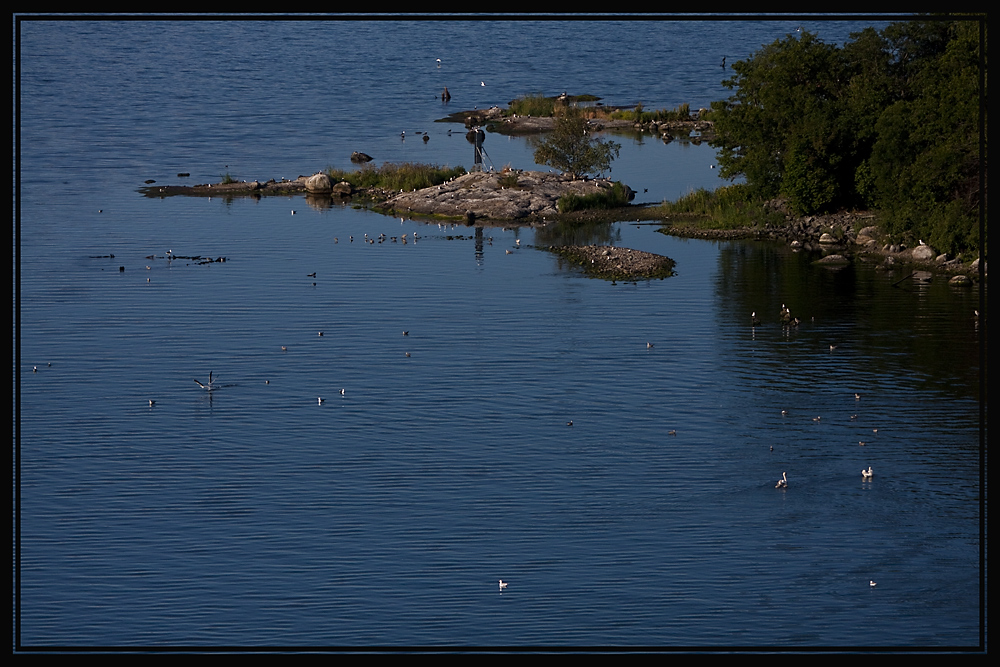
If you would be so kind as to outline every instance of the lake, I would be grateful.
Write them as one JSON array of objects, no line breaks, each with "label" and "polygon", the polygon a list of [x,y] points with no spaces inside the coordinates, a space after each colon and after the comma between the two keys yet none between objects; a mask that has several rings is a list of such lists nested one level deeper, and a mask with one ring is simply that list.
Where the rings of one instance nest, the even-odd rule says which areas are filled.
[{"label": "lake", "polygon": [[[778,244],[684,240],[629,221],[575,231],[458,225],[388,217],[349,204],[311,205],[303,197],[154,199],[138,193],[147,178],[166,185],[294,177],[349,164],[354,150],[388,161],[472,166],[473,148],[456,125],[436,122],[453,111],[501,105],[526,94],[592,93],[611,104],[698,108],[727,95],[722,67],[801,27],[837,44],[872,21],[632,20],[26,20],[17,23],[19,88],[15,287],[16,651],[86,648],[615,647],[696,648],[928,647],[965,650],[983,646],[982,486],[978,291],[858,264],[833,270]],[[622,149],[610,172],[652,202],[719,184],[710,146],[618,135]],[[564,236],[665,254],[677,262],[672,278],[624,284],[589,279],[544,248]],[[533,169],[531,140],[488,134],[488,165]],[[783,304],[804,321],[794,329],[777,322]],[[383,233],[409,242],[365,243]]]}]

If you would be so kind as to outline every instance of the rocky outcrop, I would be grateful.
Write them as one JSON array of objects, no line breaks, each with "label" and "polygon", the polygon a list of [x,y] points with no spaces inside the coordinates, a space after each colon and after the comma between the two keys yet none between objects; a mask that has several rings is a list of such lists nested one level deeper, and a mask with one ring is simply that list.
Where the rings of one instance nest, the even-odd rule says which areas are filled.
[{"label": "rocky outcrop", "polygon": [[911,253],[913,260],[920,262],[926,262],[934,260],[938,254],[931,246],[922,243],[914,248]]},{"label": "rocky outcrop", "polygon": [[513,170],[500,173],[480,172],[469,173],[437,186],[396,194],[378,207],[388,212],[469,218],[469,212],[476,219],[520,220],[553,217],[558,214],[557,201],[566,194],[588,195],[612,187],[613,183],[609,179],[573,180],[567,176],[545,172]]},{"label": "rocky outcrop", "polygon": [[141,188],[140,192],[146,196],[156,198],[179,195],[194,196],[238,196],[285,195],[306,192],[306,182],[309,177],[300,176],[294,180],[283,179],[279,181],[272,179],[262,182],[256,180],[249,182],[244,181],[228,183],[200,184],[191,186],[183,185],[153,186]]},{"label": "rocky outcrop", "polygon": [[366,154],[361,152],[356,151],[351,154],[350,160],[355,163],[366,163],[373,160],[372,156]]},{"label": "rocky outcrop", "polygon": [[577,246],[551,246],[547,249],[583,269],[588,275],[609,280],[646,280],[672,276],[675,264],[674,260],[664,256],[637,250],[612,246]]},{"label": "rocky outcrop", "polygon": [[305,188],[307,193],[312,194],[325,194],[332,192],[332,183],[330,178],[326,173],[319,172],[306,179]]}]

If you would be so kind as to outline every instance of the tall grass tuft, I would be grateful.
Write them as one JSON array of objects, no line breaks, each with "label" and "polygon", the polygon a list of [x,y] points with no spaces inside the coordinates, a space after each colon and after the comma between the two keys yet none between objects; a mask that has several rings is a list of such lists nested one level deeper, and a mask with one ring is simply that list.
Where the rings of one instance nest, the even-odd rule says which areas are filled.
[{"label": "tall grass tuft", "polygon": [[585,195],[569,194],[563,196],[557,202],[557,207],[560,213],[567,213],[575,211],[595,209],[608,209],[624,207],[628,204],[628,196],[625,188],[621,182],[615,182],[612,187]]},{"label": "tall grass tuft", "polygon": [[509,113],[521,116],[544,117],[548,117],[554,115],[555,111],[555,100],[551,98],[546,98],[541,93],[537,93],[519,98],[511,102],[509,106]]},{"label": "tall grass tuft", "polygon": [[640,103],[633,110],[617,110],[610,113],[609,118],[616,120],[630,120],[639,123],[646,124],[654,121],[660,122],[686,120],[690,120],[690,107],[688,103],[682,103],[672,110],[663,109],[655,111],[645,111]]},{"label": "tall grass tuft", "polygon": [[664,201],[661,207],[665,215],[684,214],[708,218],[712,229],[735,229],[753,227],[770,223],[780,223],[784,221],[784,214],[766,208],[763,200],[748,198],[745,185],[737,184],[718,188],[713,191],[702,188],[691,191],[674,202]]},{"label": "tall grass tuft", "polygon": [[374,188],[397,191],[410,191],[438,185],[458,176],[465,174],[466,170],[461,166],[453,168],[408,162],[406,163],[385,163],[378,167],[366,165],[357,170],[347,171],[330,167],[327,172],[333,182],[347,181],[354,187],[359,189]]}]

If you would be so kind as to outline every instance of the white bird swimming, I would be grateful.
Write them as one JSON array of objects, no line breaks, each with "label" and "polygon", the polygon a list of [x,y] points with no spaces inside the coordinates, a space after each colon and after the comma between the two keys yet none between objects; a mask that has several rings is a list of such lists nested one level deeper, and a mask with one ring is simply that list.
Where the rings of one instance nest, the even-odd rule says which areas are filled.
[{"label": "white bird swimming", "polygon": [[787,473],[783,472],[782,479],[778,480],[776,485],[775,488],[787,488],[787,479],[786,474]]},{"label": "white bird swimming", "polygon": [[503,579],[499,580],[499,590],[503,590],[508,587],[508,583],[502,581],[502,580]]},{"label": "white bird swimming", "polygon": [[872,580],[870,580],[870,587],[874,587],[878,584]]},{"label": "white bird swimming", "polygon": [[209,379],[209,383],[207,384],[202,383],[196,379],[194,380],[199,386],[208,391],[213,391],[219,387],[214,383],[213,376],[212,372],[210,372]]},{"label": "white bird swimming", "polygon": [[321,397],[318,397],[317,399],[318,405],[320,405],[326,400]]},{"label": "white bird swimming", "polygon": [[870,465],[867,470],[863,469],[862,472],[863,478],[868,479],[872,479],[873,475],[872,467]]}]

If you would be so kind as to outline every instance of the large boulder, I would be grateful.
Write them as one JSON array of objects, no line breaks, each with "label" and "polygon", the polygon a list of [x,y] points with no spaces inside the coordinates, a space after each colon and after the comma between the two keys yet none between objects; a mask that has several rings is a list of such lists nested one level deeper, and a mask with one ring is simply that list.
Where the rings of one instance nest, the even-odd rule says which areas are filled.
[{"label": "large boulder", "polygon": [[912,249],[912,258],[916,261],[931,261],[935,259],[938,253],[930,246],[925,244],[922,244]]},{"label": "large boulder", "polygon": [[332,184],[328,175],[324,173],[320,172],[308,178],[305,186],[307,193],[316,194],[330,193],[332,190]]}]

